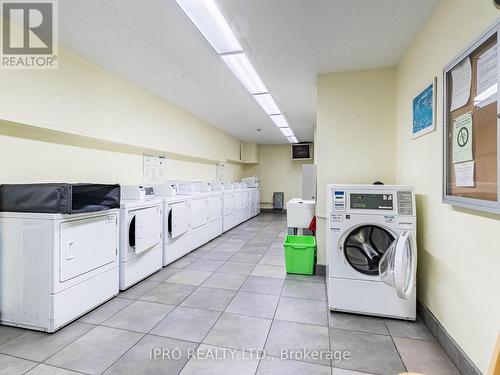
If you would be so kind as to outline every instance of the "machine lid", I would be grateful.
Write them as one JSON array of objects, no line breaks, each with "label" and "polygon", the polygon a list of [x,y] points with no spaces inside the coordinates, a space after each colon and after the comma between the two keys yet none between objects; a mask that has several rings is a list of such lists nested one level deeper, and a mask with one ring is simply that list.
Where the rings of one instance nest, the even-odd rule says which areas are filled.
[{"label": "machine lid", "polygon": [[379,264],[380,260],[396,238],[387,230],[380,226],[373,224],[359,226],[353,229],[345,238],[343,246],[343,252],[346,259],[352,268],[363,274],[376,276],[379,275]]},{"label": "machine lid", "polygon": [[409,231],[404,231],[391,245],[387,252],[385,253],[380,262],[379,268],[381,280],[387,284],[394,287],[399,297],[404,299],[408,299],[412,293],[414,288],[416,273],[416,257],[417,255],[413,237]]}]

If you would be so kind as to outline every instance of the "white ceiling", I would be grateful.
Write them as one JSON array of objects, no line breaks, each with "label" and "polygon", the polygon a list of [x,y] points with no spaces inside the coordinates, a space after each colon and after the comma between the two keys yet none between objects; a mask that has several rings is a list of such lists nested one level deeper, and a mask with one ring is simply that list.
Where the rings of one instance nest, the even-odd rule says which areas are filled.
[{"label": "white ceiling", "polygon": [[[286,143],[286,140],[246,90],[225,66],[209,45],[176,6],[174,0],[64,0],[59,3],[61,45],[86,59],[207,121],[217,127],[239,138],[264,144]],[[312,141],[316,115],[316,75],[320,73],[391,66],[396,64],[439,0],[218,0],[218,4],[249,55],[264,82],[287,117],[292,128],[300,141]]]}]

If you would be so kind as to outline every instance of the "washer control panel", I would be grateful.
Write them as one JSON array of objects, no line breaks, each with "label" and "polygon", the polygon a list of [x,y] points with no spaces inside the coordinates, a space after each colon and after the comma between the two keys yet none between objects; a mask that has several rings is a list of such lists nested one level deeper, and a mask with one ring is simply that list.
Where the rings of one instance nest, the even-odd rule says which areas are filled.
[{"label": "washer control panel", "polygon": [[329,191],[329,206],[332,222],[339,222],[339,215],[359,214],[392,216],[396,215],[407,216],[415,216],[415,195],[413,190],[404,186],[369,186],[355,185],[355,187],[339,185],[337,186],[333,185]]}]

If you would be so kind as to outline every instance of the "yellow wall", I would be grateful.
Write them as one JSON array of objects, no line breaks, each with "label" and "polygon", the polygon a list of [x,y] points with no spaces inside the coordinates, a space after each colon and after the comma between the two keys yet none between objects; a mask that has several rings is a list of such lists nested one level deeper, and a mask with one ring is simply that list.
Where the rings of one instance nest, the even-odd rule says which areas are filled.
[{"label": "yellow wall", "polygon": [[[183,154],[175,160],[168,160],[168,178],[196,178],[210,180],[215,179],[215,161],[238,160],[240,155],[240,141],[192,115],[122,79],[60,48],[59,70],[14,71],[0,70],[0,119],[97,139],[173,153]],[[28,134],[26,138],[12,137],[6,123],[0,123],[0,183],[53,181],[110,182],[133,184],[142,182],[142,154],[101,150],[77,144],[64,144],[64,136],[60,144],[26,139],[33,138]],[[226,163],[225,178],[231,180],[241,178],[241,167],[235,164]],[[192,157],[199,157],[203,162],[193,162]]]},{"label": "yellow wall", "polygon": [[315,133],[315,146],[318,186],[318,201],[316,209],[318,217],[318,264],[325,264],[325,237],[326,185],[333,183],[370,183],[379,180],[387,184],[395,182],[395,154],[396,150],[395,133],[395,68],[369,70],[318,75],[317,127]]},{"label": "yellow wall", "polygon": [[278,145],[259,145],[259,164],[252,166],[245,166],[243,173],[246,177],[255,175],[259,176],[261,187],[261,206],[264,208],[272,208],[272,202],[273,192],[284,192],[285,203],[289,200],[293,198],[301,197],[302,169],[303,164],[311,164],[313,161],[293,161],[291,158],[291,147],[288,143]]},{"label": "yellow wall", "polygon": [[[442,0],[427,23],[405,55],[397,70],[397,183],[415,186],[418,197],[418,247],[419,255],[418,296],[475,363],[481,371],[486,372],[496,336],[500,327],[500,217],[456,208],[441,203],[442,159],[442,67],[446,64],[494,22],[500,12],[492,6],[492,0]],[[437,131],[415,140],[411,140],[412,98],[425,83],[431,81],[434,76],[438,76],[437,117]]]}]

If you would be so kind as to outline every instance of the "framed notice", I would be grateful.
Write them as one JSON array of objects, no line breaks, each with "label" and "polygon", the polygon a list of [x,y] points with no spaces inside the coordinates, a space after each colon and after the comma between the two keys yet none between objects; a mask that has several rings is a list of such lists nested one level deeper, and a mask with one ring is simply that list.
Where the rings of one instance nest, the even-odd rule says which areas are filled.
[{"label": "framed notice", "polygon": [[498,151],[500,147],[500,113],[498,83],[500,63],[497,51],[498,33],[500,24],[498,21],[481,35],[443,69],[443,138],[444,151],[443,168],[443,202],[458,206],[487,212],[500,213],[500,160]]},{"label": "framed notice", "polygon": [[436,130],[436,84],[437,78],[434,78],[432,82],[428,83],[413,99],[412,104],[413,113],[412,122],[412,136],[414,139],[433,131]]}]

